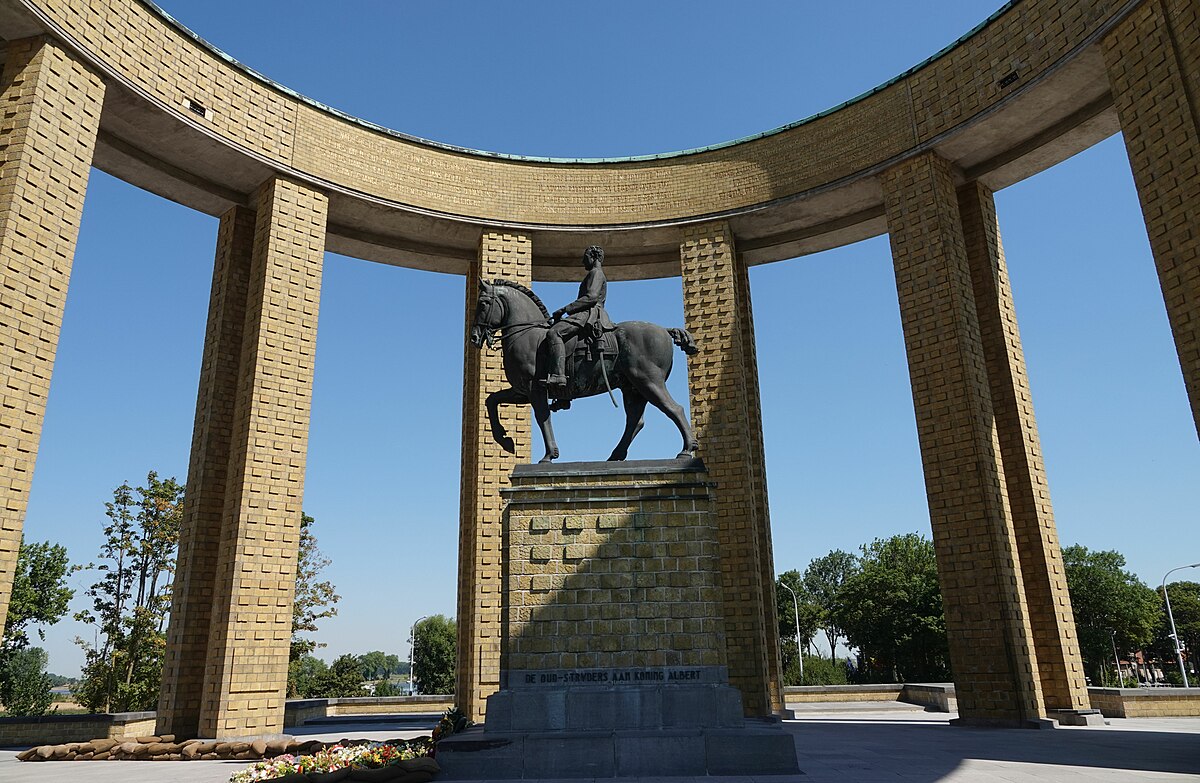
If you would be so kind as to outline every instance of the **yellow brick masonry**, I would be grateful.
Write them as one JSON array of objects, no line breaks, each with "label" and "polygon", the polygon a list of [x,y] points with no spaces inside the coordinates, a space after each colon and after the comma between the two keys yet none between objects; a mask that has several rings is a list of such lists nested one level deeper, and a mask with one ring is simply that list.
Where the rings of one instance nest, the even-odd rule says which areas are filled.
[{"label": "yellow brick masonry", "polygon": [[458,620],[458,660],[456,690],[460,707],[475,720],[484,720],[487,697],[498,689],[500,677],[501,625],[501,519],[504,505],[499,491],[508,485],[511,472],[520,459],[527,459],[530,447],[530,424],[527,409],[520,405],[501,408],[503,424],[516,445],[516,455],[509,455],[492,439],[484,401],[489,394],[508,386],[499,350],[475,349],[466,338],[475,316],[479,278],[505,278],[528,286],[531,280],[532,249],[529,237],[518,234],[484,233],[481,238],[478,255],[466,279],[460,518]]},{"label": "yellow brick masonry", "polygon": [[504,548],[506,582],[505,637],[502,664],[505,671],[584,668],[688,666],[718,666],[726,664],[726,656],[717,540],[709,493],[704,473],[623,475],[616,473],[599,476],[522,477],[516,481],[505,517]]},{"label": "yellow brick masonry", "polygon": [[1107,69],[1180,362],[1198,433],[1200,429],[1200,228],[1200,63],[1200,4],[1194,0],[1147,0],[1122,21],[1103,41]]},{"label": "yellow brick masonry", "polygon": [[933,153],[926,153],[890,168],[881,176],[936,552],[960,715],[967,722],[1016,724],[1044,716],[1040,683],[996,430],[987,371],[951,165]]},{"label": "yellow brick masonry", "polygon": [[976,181],[959,188],[958,200],[987,370],[1009,504],[1013,523],[1046,710],[1082,710],[1090,707],[1069,593],[1055,524],[1026,369],[992,192]]},{"label": "yellow brick masonry", "polygon": [[185,501],[159,705],[157,732],[184,737],[197,736],[200,716],[220,541],[222,532],[236,398],[241,366],[243,334],[254,246],[256,214],[253,210],[238,206],[222,216],[219,229]]},{"label": "yellow brick masonry", "polygon": [[751,490],[757,522],[761,587],[764,598],[765,626],[773,640],[768,642],[768,685],[772,712],[779,713],[784,709],[782,683],[782,661],[779,653],[777,604],[774,599],[775,581],[773,551],[766,476],[761,397],[749,275],[743,256],[739,254],[735,257],[738,279],[738,299],[742,353],[746,386],[748,422],[749,460],[752,481]]},{"label": "yellow brick masonry", "polygon": [[234,406],[208,644],[208,656],[200,708],[198,735],[222,737],[278,732],[282,728],[309,419],[318,310],[325,241],[327,199],[323,194],[285,179],[272,179],[262,185],[254,198],[256,215]]},{"label": "yellow brick masonry", "polygon": [[[453,214],[540,224],[632,223],[709,214],[802,193],[880,164],[992,110],[1009,92],[999,84],[1000,77],[1015,72],[1022,85],[1036,81],[1124,8],[1126,0],[1042,0],[1018,3],[970,39],[928,66],[854,104],[778,134],[684,158],[582,166],[509,161],[436,149],[348,122],[257,81],[183,35],[140,0],[32,0],[32,4],[140,92],[235,145],[318,178],[377,197]],[[186,110],[187,100],[197,100],[210,110],[204,119]]]},{"label": "yellow brick masonry", "polygon": [[55,42],[41,37],[6,42],[0,82],[0,372],[4,379],[0,391],[0,619],[6,615],[40,436],[104,93],[102,80]]},{"label": "yellow brick masonry", "polygon": [[702,457],[716,486],[715,508],[718,521],[730,683],[741,690],[747,715],[765,715],[780,709],[778,624],[773,622],[773,573],[761,455],[761,421],[757,399],[756,368],[753,363],[748,277],[736,254],[733,237],[726,222],[718,222],[687,228],[680,243],[686,325],[700,346],[700,353],[689,360],[691,414]]}]

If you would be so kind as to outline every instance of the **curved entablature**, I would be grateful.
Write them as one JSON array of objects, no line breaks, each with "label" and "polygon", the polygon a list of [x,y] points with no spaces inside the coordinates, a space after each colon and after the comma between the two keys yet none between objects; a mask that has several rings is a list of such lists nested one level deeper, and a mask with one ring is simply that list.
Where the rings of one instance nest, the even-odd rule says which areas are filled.
[{"label": "curved entablature", "polygon": [[465,273],[482,230],[518,230],[533,236],[534,272],[538,279],[564,279],[575,274],[579,248],[595,242],[606,246],[612,278],[643,278],[677,274],[679,225],[717,218],[728,219],[750,264],[779,260],[856,241],[885,231],[878,172],[909,156],[934,148],[963,174],[997,189],[1042,170],[1119,130],[1097,39],[1137,3],[1130,0],[1025,0],[1011,4],[937,57],[842,107],[755,137],[694,151],[627,159],[576,161],[524,158],[460,149],[399,134],[335,112],[267,80],[205,44],[152,5],[132,0],[0,0],[0,34],[9,39],[44,33],[60,39],[106,78],[108,88],[94,165],[115,176],[212,215],[245,202],[263,180],[275,173],[310,182],[330,194],[328,249],[371,260],[449,272]]}]

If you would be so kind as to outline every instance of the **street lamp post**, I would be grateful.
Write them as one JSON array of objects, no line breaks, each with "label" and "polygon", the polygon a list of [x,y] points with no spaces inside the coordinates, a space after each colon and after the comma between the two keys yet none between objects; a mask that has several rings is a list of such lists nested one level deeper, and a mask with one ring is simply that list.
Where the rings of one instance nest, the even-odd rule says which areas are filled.
[{"label": "street lamp post", "polygon": [[422,616],[413,623],[411,628],[410,647],[410,656],[409,660],[410,666],[409,680],[410,682],[410,695],[417,695],[415,672],[415,645],[416,641],[415,630],[417,624],[428,617]]},{"label": "street lamp post", "polygon": [[794,603],[795,634],[797,646],[797,652],[799,664],[799,670],[801,682],[803,682],[803,654],[801,650],[801,644],[797,595],[794,590],[780,579],[777,582],[791,593]]},{"label": "street lamp post", "polygon": [[1117,679],[1117,687],[1119,688],[1123,687],[1123,680],[1122,671],[1115,643],[1116,630],[1110,629],[1110,635],[1114,657],[1114,661],[1116,665]]},{"label": "street lamp post", "polygon": [[1171,629],[1171,637],[1173,640],[1178,664],[1182,678],[1184,687],[1190,687],[1183,659],[1181,646],[1174,620],[1166,584],[1167,579],[1171,573],[1183,569],[1200,567],[1200,563],[1196,563],[1178,567],[1170,570],[1163,576],[1162,587],[1163,593]]}]

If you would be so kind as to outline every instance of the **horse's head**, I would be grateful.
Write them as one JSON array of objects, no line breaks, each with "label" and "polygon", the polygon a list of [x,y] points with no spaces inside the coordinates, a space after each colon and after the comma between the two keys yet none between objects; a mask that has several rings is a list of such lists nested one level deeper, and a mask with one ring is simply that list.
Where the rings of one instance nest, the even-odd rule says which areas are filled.
[{"label": "horse's head", "polygon": [[482,347],[485,341],[490,342],[492,334],[503,324],[506,312],[505,300],[501,293],[502,289],[480,279],[476,313],[474,321],[470,331],[470,343],[476,347]]}]

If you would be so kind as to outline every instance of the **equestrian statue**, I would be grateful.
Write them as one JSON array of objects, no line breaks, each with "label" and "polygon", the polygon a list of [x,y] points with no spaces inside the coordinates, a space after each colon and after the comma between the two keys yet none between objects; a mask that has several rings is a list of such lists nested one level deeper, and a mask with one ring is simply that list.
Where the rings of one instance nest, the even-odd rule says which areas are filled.
[{"label": "equestrian statue", "polygon": [[695,342],[687,330],[632,320],[613,325],[604,309],[607,285],[602,266],[604,254],[600,246],[587,247],[582,260],[586,273],[576,300],[550,314],[539,298],[527,287],[508,280],[480,281],[476,314],[469,338],[475,347],[492,346],[499,331],[505,373],[510,387],[490,394],[486,400],[493,439],[507,451],[515,454],[515,444],[499,420],[499,405],[531,405],[545,444],[544,464],[559,457],[551,423],[551,411],[569,408],[571,400],[621,389],[626,417],[625,431],[608,460],[626,460],[629,446],[642,427],[647,402],[662,411],[677,426],[684,444],[678,457],[693,457],[698,445],[682,407],[672,398],[665,385],[672,369],[674,344],[690,356],[698,352]]}]

